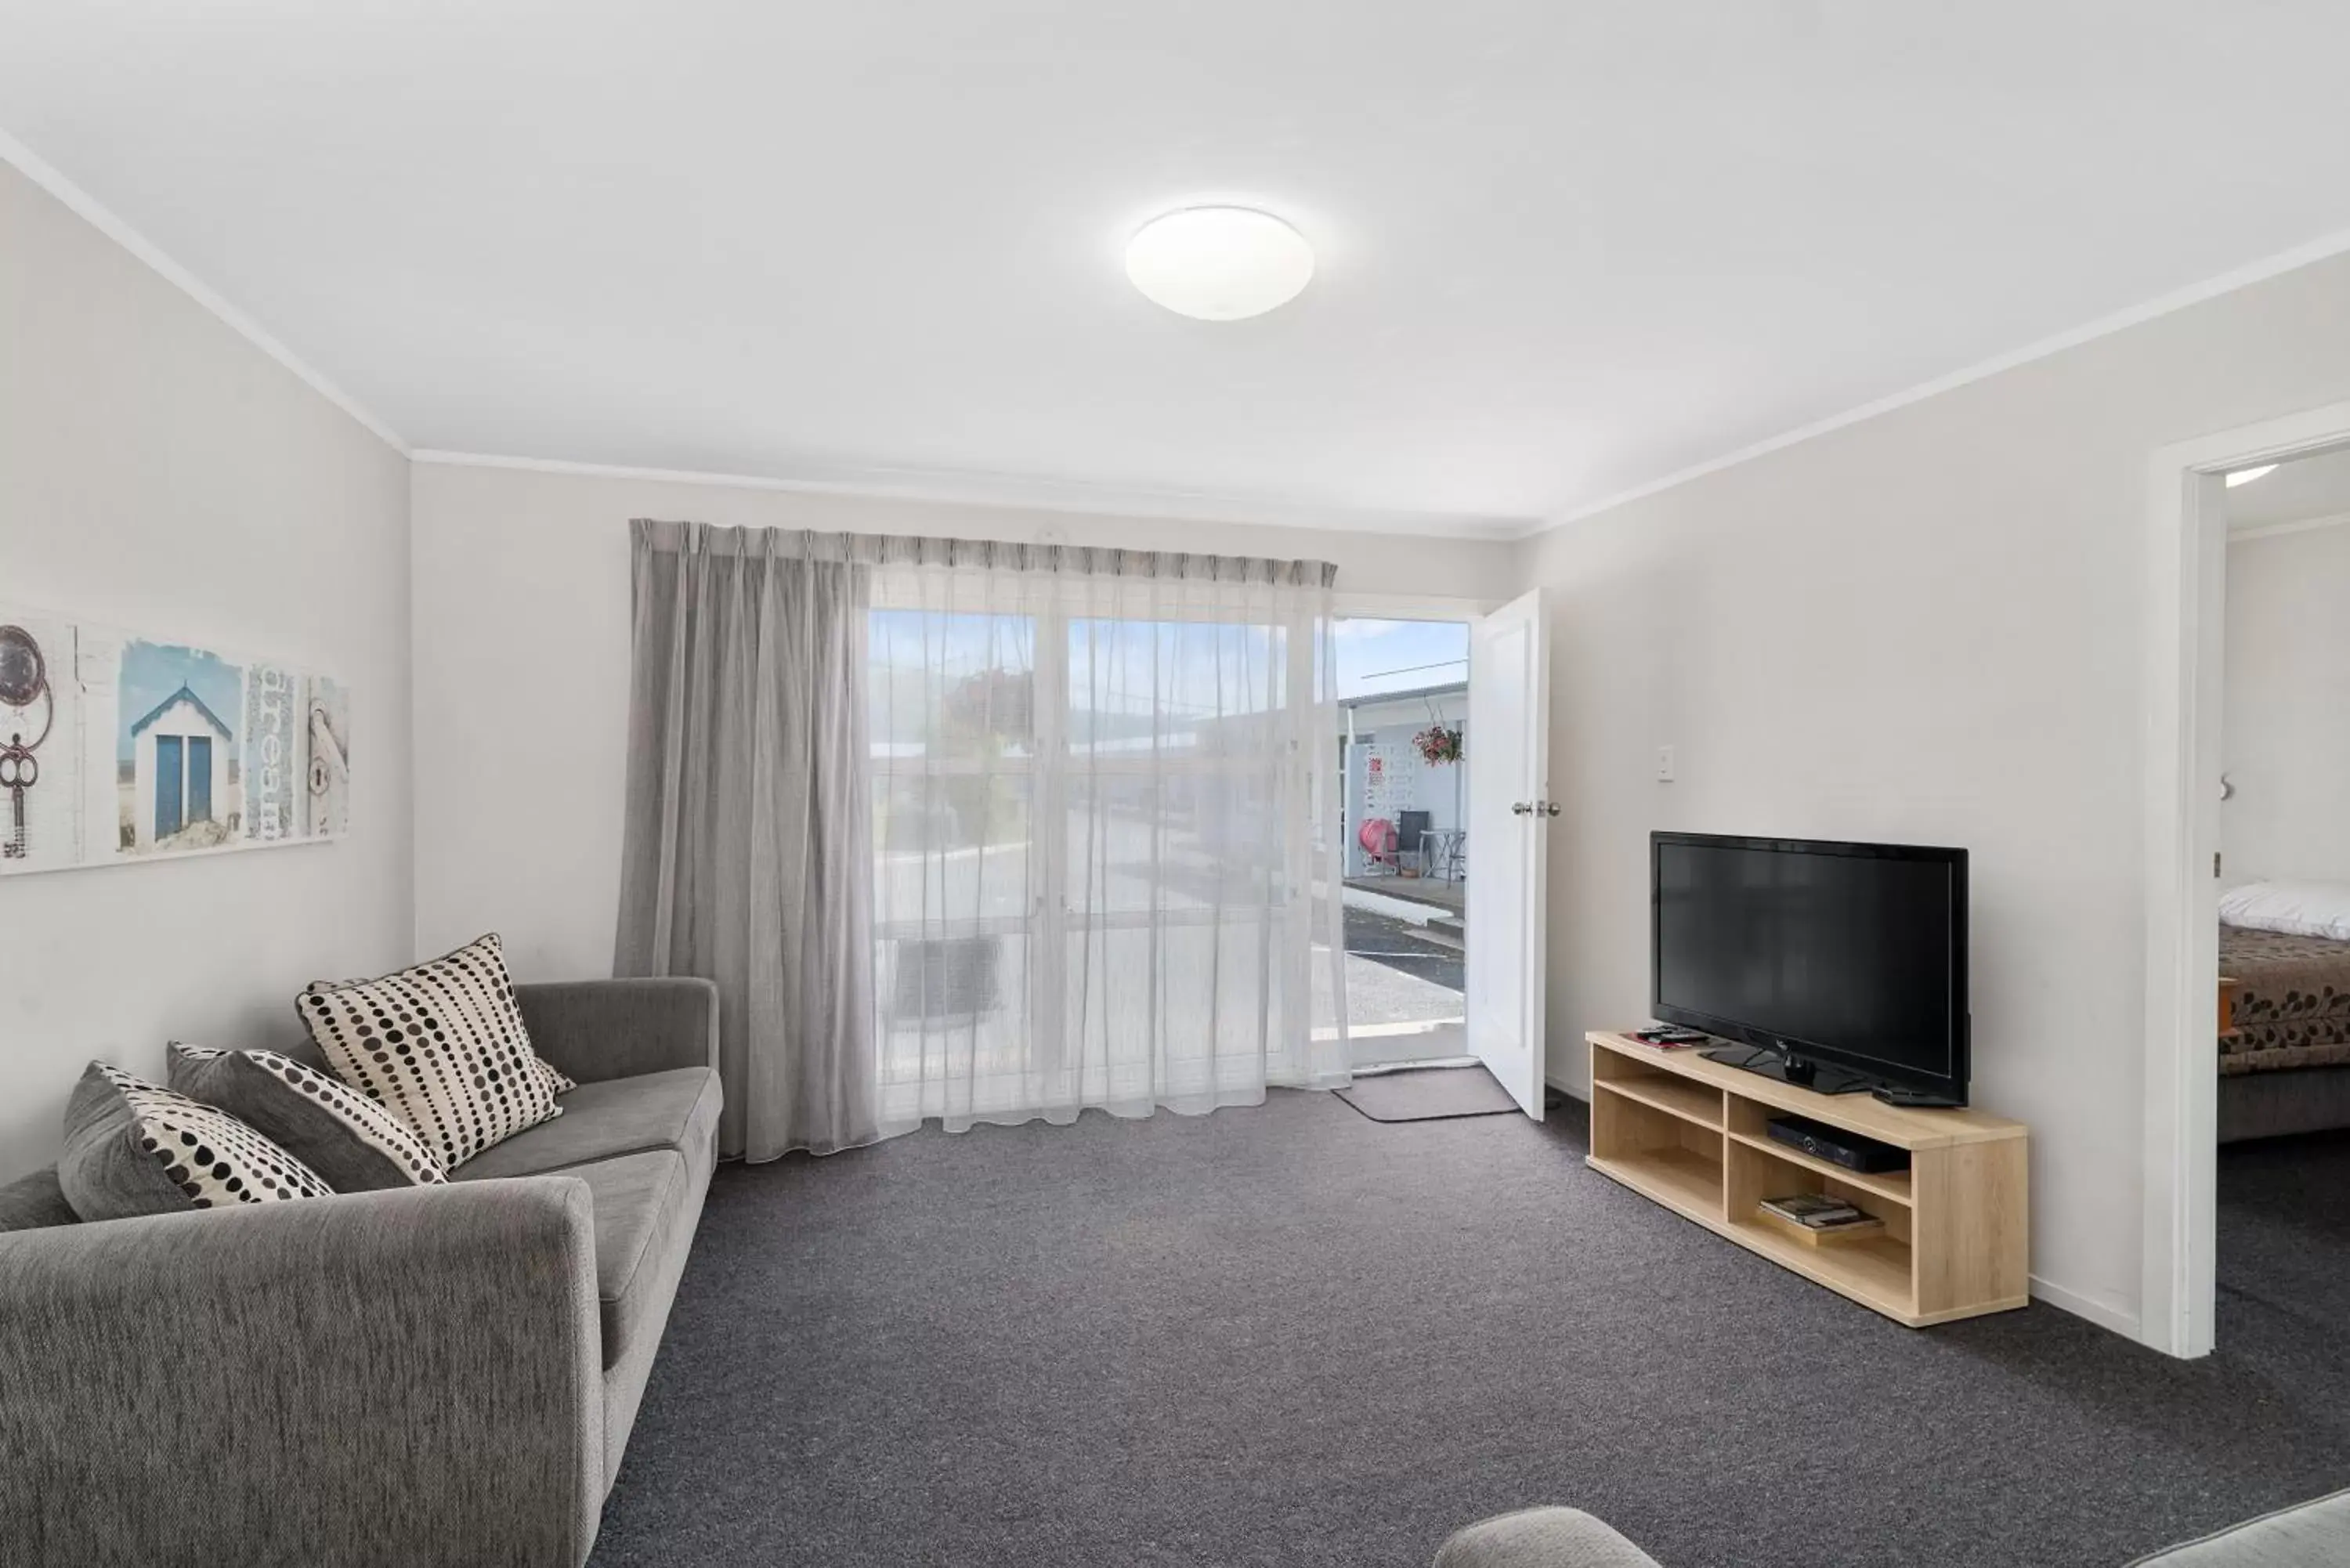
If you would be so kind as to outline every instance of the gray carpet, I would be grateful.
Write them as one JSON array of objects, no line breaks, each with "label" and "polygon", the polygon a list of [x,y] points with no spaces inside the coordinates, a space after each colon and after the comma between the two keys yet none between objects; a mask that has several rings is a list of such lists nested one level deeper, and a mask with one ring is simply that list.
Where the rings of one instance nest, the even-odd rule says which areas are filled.
[{"label": "gray carpet", "polygon": [[1349,1088],[1335,1091],[1336,1096],[1373,1122],[1396,1123],[1516,1113],[1517,1106],[1493,1075],[1482,1065],[1407,1068],[1357,1076]]},{"label": "gray carpet", "polygon": [[[2220,1332],[2224,1334],[2231,1317],[2304,1325],[2314,1338],[2350,1327],[2350,1133],[2335,1132],[2223,1147],[2220,1150],[2217,1262],[2220,1291]],[[2350,1358],[2350,1337],[2345,1337],[2344,1355]]]},{"label": "gray carpet", "polygon": [[[1422,1568],[1451,1527],[1489,1512],[1544,1501],[1589,1507],[1677,1568],[2101,1565],[2350,1482],[2350,1318],[2304,1315],[2232,1285],[2220,1303],[2219,1355],[2180,1365],[2046,1306],[1920,1333],[1903,1330],[1711,1237],[1586,1170],[1577,1106],[1541,1127],[1515,1116],[1376,1126],[1326,1096],[1278,1093],[1267,1106],[1205,1116],[920,1135],[830,1158],[722,1168],[595,1557],[596,1568],[857,1564],[977,1567]],[[2348,1187],[2315,1191],[2338,1249]]]}]

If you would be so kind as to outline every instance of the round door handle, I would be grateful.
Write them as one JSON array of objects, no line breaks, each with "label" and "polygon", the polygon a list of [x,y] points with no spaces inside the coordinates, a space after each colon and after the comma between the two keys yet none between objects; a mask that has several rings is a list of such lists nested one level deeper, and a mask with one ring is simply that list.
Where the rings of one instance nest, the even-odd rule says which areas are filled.
[{"label": "round door handle", "polygon": [[1513,815],[1532,815],[1535,807],[1530,803],[1522,801],[1513,803],[1510,808]]},{"label": "round door handle", "polygon": [[1560,815],[1562,807],[1555,802],[1542,802],[1537,804],[1537,808],[1544,816],[1555,818]]}]

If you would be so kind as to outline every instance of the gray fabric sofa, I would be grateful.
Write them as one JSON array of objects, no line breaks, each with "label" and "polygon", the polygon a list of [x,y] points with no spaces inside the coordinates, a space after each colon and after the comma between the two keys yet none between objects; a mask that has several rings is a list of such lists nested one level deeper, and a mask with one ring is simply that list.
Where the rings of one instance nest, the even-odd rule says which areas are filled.
[{"label": "gray fabric sofa", "polygon": [[[1600,1521],[1571,1508],[1539,1508],[1497,1517],[1466,1528],[1448,1541],[1436,1557],[1435,1568],[1659,1568],[1654,1560]],[[2343,1491],[2278,1511],[2138,1560],[2131,1568],[2340,1568],[2350,1563],[2350,1491]]]},{"label": "gray fabric sofa", "polygon": [[698,980],[641,980],[517,986],[534,1047],[577,1082],[558,1118],[515,1136],[452,1171],[451,1184],[212,1211],[78,1224],[49,1170],[0,1190],[0,1563],[302,1563],[307,1568],[581,1563],[640,1402],[712,1171],[719,1110],[716,989]]}]

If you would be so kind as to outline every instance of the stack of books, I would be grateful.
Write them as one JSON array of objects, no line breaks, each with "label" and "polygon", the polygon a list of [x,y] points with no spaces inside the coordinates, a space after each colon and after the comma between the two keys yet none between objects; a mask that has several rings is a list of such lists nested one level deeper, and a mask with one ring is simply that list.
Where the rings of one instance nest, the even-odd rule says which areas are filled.
[{"label": "stack of books", "polygon": [[1813,1244],[1883,1230],[1883,1221],[1844,1200],[1814,1193],[1800,1193],[1787,1196],[1762,1199],[1758,1206],[1762,1216]]}]

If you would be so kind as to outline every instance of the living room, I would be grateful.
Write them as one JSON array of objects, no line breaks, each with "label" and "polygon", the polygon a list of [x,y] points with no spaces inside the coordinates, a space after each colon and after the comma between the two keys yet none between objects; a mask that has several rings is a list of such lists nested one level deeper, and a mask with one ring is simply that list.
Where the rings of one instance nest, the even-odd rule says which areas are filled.
[{"label": "living room", "polygon": [[[146,5],[18,16],[0,70],[0,1562],[1388,1563],[2337,1563],[2350,1559],[2349,1367],[2326,1321],[2216,1273],[2220,837],[2226,572],[2226,476],[2350,446],[2350,139],[2331,74],[2350,33],[2336,7],[2133,7],[2125,42],[2100,7],[1551,7],[1108,10],[1054,6],[179,11]],[[1673,845],[1877,861],[1943,855],[1939,1072],[1825,1092],[1858,1053],[1675,992]],[[1405,677],[1446,741],[1470,876],[1361,876],[1335,647],[1349,618],[1461,625],[1471,676]],[[1396,1120],[1355,1113],[1378,1054],[1348,1033],[1345,892],[1462,900],[1461,1054],[1389,1074]],[[1761,1234],[1752,1198],[1847,1197],[1880,1233],[1853,1251]],[[1862,1138],[1891,1168],[1769,1147],[1784,1113]],[[2326,1191],[2284,1231],[2311,1278],[2350,1227]],[[1673,1148],[1716,1189],[1643,1184]],[[1701,1051],[1631,1041],[1653,1023],[1698,1028]]]}]

